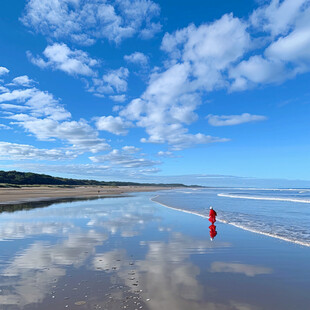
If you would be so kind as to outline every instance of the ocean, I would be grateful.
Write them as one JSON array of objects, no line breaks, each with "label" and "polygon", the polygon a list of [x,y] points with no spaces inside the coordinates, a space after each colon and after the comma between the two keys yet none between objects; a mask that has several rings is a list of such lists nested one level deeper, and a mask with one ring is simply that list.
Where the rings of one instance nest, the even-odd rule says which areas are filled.
[{"label": "ocean", "polygon": [[232,225],[242,229],[276,238],[310,247],[310,189],[269,189],[247,188],[196,188],[194,189],[181,189],[168,192],[162,192],[151,200],[169,207],[183,211],[197,214],[204,217],[208,217],[209,208],[212,204],[218,215],[218,221]]}]

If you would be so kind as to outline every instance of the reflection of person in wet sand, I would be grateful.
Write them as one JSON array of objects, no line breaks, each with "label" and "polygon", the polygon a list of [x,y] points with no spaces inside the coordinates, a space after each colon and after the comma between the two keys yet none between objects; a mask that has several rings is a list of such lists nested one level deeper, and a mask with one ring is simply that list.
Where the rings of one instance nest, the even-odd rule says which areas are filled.
[{"label": "reflection of person in wet sand", "polygon": [[209,226],[210,232],[209,230],[210,234],[210,237],[211,241],[214,239],[217,234],[216,227],[214,224],[212,224]]},{"label": "reflection of person in wet sand", "polygon": [[213,225],[216,221],[216,219],[217,213],[214,211],[212,206],[210,206],[209,219],[209,220]]}]

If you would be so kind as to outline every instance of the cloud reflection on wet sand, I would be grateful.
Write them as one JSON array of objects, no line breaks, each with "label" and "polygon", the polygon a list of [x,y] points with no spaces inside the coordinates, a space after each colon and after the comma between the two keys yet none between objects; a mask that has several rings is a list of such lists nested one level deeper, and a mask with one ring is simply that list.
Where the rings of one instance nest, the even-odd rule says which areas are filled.
[{"label": "cloud reflection on wet sand", "polygon": [[273,269],[260,266],[246,264],[236,263],[217,262],[213,262],[211,265],[211,272],[228,273],[236,273],[243,274],[247,276],[252,277],[258,275],[267,274],[271,274]]},{"label": "cloud reflection on wet sand", "polygon": [[[27,222],[20,214],[15,217],[19,219],[15,223],[13,215],[6,226],[0,224],[0,238],[8,240],[14,245],[14,239],[34,238],[20,250],[16,244],[15,254],[5,262],[0,257],[0,304],[8,306],[8,309],[30,309],[34,305],[45,310],[56,309],[69,305],[76,306],[76,302],[81,301],[80,309],[118,309],[126,305],[127,309],[135,309],[133,305],[152,310],[183,310],[194,309],[240,310],[257,309],[251,305],[230,300],[222,303],[212,301],[206,283],[201,282],[200,276],[205,264],[211,263],[209,255],[215,250],[232,247],[228,242],[212,242],[208,239],[193,238],[184,232],[175,231],[172,227],[166,225],[163,217],[157,206],[142,196],[118,200],[127,204],[121,204],[114,200],[108,200],[106,205],[101,202],[76,203],[77,208],[72,204],[54,209],[27,212]],[[251,275],[255,272],[246,265],[242,268],[238,265],[225,266],[218,263],[210,267],[215,272],[230,270]],[[205,262],[203,266],[192,261],[192,255],[203,255]],[[57,213],[60,221],[56,223],[49,215]],[[135,239],[133,247],[127,244],[129,238]],[[79,286],[83,281],[88,283],[88,288]],[[263,269],[257,269],[256,273],[268,273]],[[32,212],[34,221],[29,221]],[[76,292],[74,299],[72,293]]]}]

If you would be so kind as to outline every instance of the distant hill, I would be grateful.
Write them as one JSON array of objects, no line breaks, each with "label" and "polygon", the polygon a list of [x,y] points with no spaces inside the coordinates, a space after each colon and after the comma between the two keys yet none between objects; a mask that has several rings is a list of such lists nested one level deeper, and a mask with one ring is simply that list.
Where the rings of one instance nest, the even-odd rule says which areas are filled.
[{"label": "distant hill", "polygon": [[55,177],[49,175],[32,173],[30,172],[6,171],[0,171],[0,184],[15,185],[65,185],[75,186],[82,185],[111,186],[152,186],[175,187],[188,187],[183,184],[168,184],[142,183],[129,182],[107,181],[102,181],[82,179],[75,179]]}]

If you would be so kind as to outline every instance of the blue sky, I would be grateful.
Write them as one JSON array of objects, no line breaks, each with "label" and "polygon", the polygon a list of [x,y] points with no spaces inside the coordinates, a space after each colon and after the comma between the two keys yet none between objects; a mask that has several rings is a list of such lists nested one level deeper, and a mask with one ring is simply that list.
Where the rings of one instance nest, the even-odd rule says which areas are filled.
[{"label": "blue sky", "polygon": [[141,181],[172,181],[204,184],[206,179],[214,180],[214,175],[227,176],[226,183],[239,178],[243,181],[249,178],[272,179],[310,180],[309,150],[310,73],[310,0],[260,1],[256,0],[180,1],[122,0],[12,0],[0,2],[0,169],[38,172],[69,177]]}]

